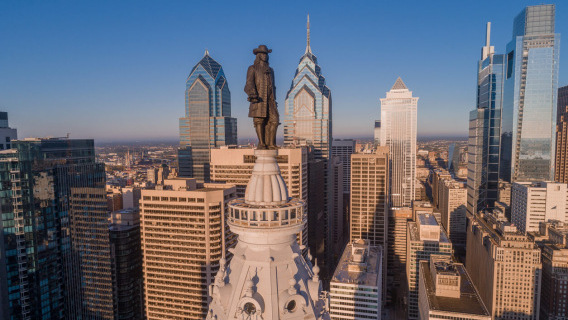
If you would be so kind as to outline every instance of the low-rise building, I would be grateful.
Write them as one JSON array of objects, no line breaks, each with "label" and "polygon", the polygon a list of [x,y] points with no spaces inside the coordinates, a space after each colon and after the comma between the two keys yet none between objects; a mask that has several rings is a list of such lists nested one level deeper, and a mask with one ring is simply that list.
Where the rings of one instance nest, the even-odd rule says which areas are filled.
[{"label": "low-rise building", "polygon": [[343,319],[347,320],[362,319],[380,319],[382,311],[381,300],[382,292],[382,248],[378,246],[371,246],[367,240],[355,240],[347,245],[340,260],[330,283],[330,315],[332,319]]},{"label": "low-rise building", "polygon": [[445,256],[431,255],[430,261],[420,261],[419,308],[420,316],[420,320],[441,319],[464,320],[491,320],[491,316],[478,293],[462,263],[452,263],[449,256]]}]

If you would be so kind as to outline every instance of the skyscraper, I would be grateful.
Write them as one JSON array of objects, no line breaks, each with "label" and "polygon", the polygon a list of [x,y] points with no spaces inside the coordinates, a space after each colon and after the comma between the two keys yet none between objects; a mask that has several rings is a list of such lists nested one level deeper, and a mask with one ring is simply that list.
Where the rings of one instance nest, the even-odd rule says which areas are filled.
[{"label": "skyscraper", "polygon": [[140,216],[138,208],[129,208],[112,213],[109,228],[110,233],[111,253],[114,300],[114,319],[119,320],[134,320],[143,319],[144,302],[143,295],[142,256],[140,230]]},{"label": "skyscraper", "polygon": [[500,145],[501,115],[503,100],[503,91],[505,66],[505,54],[494,54],[494,47],[490,45],[490,32],[491,24],[488,21],[486,31],[486,45],[482,47],[481,58],[478,62],[477,69],[477,108],[470,112],[470,120],[468,148],[467,212],[471,215],[487,208],[492,208],[498,196],[499,184],[499,151]]},{"label": "skyscraper", "polygon": [[406,86],[400,77],[399,77],[389,92],[386,93],[386,98],[380,99],[381,105],[381,132],[380,137],[381,141],[380,145],[389,147],[391,164],[390,167],[391,172],[390,176],[391,182],[390,197],[391,205],[397,207],[405,206],[410,207],[415,195],[416,167],[417,111],[417,107],[418,97],[413,97],[411,92]]},{"label": "skyscraper", "polygon": [[228,249],[234,247],[237,236],[228,230],[226,222],[228,202],[235,197],[235,186],[220,184],[205,184],[205,188],[197,189],[195,179],[178,178],[166,180],[164,190],[143,190],[141,204],[141,233],[143,257],[143,270],[146,310],[146,319],[153,320],[168,318],[175,319],[204,319],[207,315],[208,292],[207,288],[212,282],[220,266],[220,259],[227,257]]},{"label": "skyscraper", "polygon": [[325,84],[325,79],[318,64],[316,56],[312,52],[310,45],[310,30],[309,17],[308,15],[307,32],[307,43],[305,52],[300,59],[294,78],[286,96],[284,114],[284,142],[286,145],[295,144],[305,144],[314,146],[315,159],[325,158],[326,159],[330,157],[332,138],[332,110],[331,91]]},{"label": "skyscraper", "polygon": [[507,44],[501,133],[500,178],[508,182],[527,181],[552,180],[554,176],[555,148],[555,134],[556,122],[560,35],[555,33],[555,5],[539,5],[526,7],[514,20],[512,41]]},{"label": "skyscraper", "polygon": [[[112,317],[112,289],[109,297],[107,288],[111,288],[108,250],[108,217],[106,213],[105,173],[104,164],[95,163],[94,140],[53,139],[28,139],[13,142],[12,150],[0,151],[0,176],[3,186],[0,199],[2,208],[2,238],[0,242],[0,254],[1,259],[0,278],[0,287],[0,319],[75,319],[95,314],[103,320],[108,309]],[[100,290],[93,291],[95,282]],[[85,229],[88,220],[89,231]]]},{"label": "skyscraper", "polygon": [[556,151],[555,174],[555,181],[563,183],[568,183],[568,86],[565,86],[558,89],[557,117],[556,132]]},{"label": "skyscraper", "polygon": [[237,144],[237,127],[236,118],[231,118],[231,98],[227,80],[221,65],[210,56],[207,50],[204,56],[193,68],[186,82],[185,103],[185,117],[179,118],[180,138],[180,149],[178,156],[180,177],[195,177],[199,182],[209,182],[209,174],[210,148],[226,145]]},{"label": "skyscraper", "polygon": [[351,154],[355,153],[355,148],[356,142],[352,139],[334,139],[332,143],[332,156],[338,157],[343,165],[343,178],[342,189],[344,194],[350,194],[350,171],[351,162],[350,160]]},{"label": "skyscraper", "polygon": [[388,147],[378,147],[374,154],[366,153],[356,153],[351,156],[351,193],[350,240],[365,239],[369,240],[371,246],[381,246],[383,253],[386,251],[387,245],[388,194],[389,186],[389,156]]}]

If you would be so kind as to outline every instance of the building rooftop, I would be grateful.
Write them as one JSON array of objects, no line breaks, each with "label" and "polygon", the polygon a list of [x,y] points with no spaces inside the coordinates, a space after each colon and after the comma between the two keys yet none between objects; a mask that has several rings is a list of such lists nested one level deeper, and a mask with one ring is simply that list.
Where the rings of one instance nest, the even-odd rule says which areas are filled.
[{"label": "building rooftop", "polygon": [[331,281],[336,282],[369,286],[377,286],[378,277],[380,276],[380,270],[382,263],[382,249],[377,246],[369,246],[367,240],[356,240],[347,245],[338,264]]},{"label": "building rooftop", "polygon": [[459,274],[460,278],[460,297],[456,298],[436,295],[434,280],[429,267],[430,261],[420,261],[420,276],[424,280],[429,307],[431,311],[440,311],[474,315],[491,316],[483,303],[464,266],[458,263],[451,263],[451,270],[448,268],[443,268],[436,266],[436,272],[449,272],[453,274]]}]

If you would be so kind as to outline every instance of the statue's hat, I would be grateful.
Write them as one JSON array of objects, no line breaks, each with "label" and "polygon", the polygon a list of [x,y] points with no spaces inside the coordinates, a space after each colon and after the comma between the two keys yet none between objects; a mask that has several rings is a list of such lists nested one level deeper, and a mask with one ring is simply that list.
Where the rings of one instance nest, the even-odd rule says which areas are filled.
[{"label": "statue's hat", "polygon": [[253,50],[253,54],[264,53],[271,53],[272,51],[272,49],[268,49],[266,45],[259,45],[258,48],[254,49]]}]

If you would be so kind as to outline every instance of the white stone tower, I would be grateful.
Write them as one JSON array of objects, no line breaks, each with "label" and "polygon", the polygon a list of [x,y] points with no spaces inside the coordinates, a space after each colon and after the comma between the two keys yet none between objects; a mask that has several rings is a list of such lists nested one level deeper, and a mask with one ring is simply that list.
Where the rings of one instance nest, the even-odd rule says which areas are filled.
[{"label": "white stone tower", "polygon": [[278,150],[255,150],[256,161],[244,198],[231,201],[228,222],[230,229],[239,236],[237,246],[231,250],[233,257],[228,266],[223,258],[220,262],[220,268],[208,291],[212,298],[207,319],[211,320],[248,319],[254,320],[301,319],[316,319],[329,320],[326,299],[322,293],[322,286],[318,276],[319,268],[303,258],[300,247],[296,241],[296,234],[301,231],[307,220],[307,214],[303,212],[304,204],[302,200],[289,198],[287,188],[281,176],[279,167],[276,160]]}]

